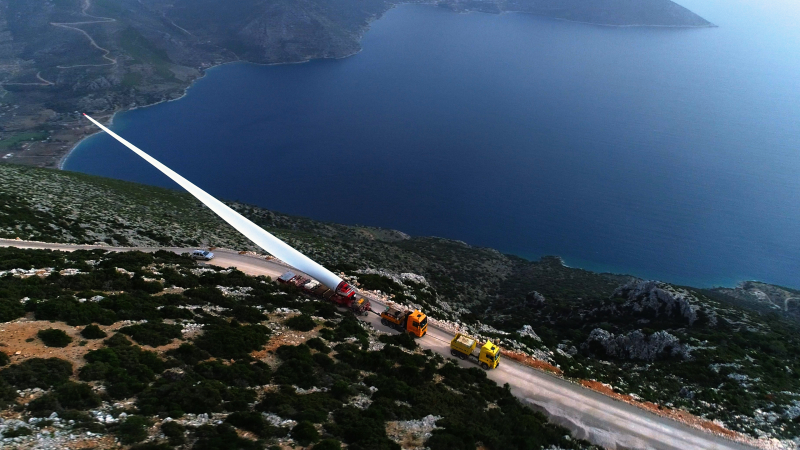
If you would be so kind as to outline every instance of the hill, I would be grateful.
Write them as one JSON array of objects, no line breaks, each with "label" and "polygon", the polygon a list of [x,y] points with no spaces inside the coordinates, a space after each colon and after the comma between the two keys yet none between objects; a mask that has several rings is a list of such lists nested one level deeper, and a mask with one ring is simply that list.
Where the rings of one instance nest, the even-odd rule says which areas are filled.
[{"label": "hill", "polygon": [[[566,267],[557,256],[531,261],[447,239],[409,236],[399,231],[324,223],[235,203],[229,205],[326,266],[342,272],[362,287],[392,297],[395,301],[419,307],[440,320],[458,322],[474,333],[558,367],[569,378],[604,383],[616,392],[666,407],[681,409],[756,437],[796,440],[800,429],[800,347],[796,323],[792,318],[739,299],[723,289],[706,290]],[[0,188],[0,237],[57,242],[92,243],[139,246],[221,246],[242,250],[256,250],[185,193],[72,173],[0,164],[0,177],[5,181]],[[46,264],[16,264],[21,269],[40,268]],[[150,272],[140,274],[147,278],[164,277]]]}]

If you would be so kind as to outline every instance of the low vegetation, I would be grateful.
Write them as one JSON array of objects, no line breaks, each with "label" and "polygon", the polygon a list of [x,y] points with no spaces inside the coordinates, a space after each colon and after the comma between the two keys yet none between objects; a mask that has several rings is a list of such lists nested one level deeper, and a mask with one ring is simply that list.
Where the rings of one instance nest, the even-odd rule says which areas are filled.
[{"label": "low vegetation", "polygon": [[[685,292],[685,302],[673,309],[662,302],[653,307],[615,292],[632,278],[565,267],[556,256],[532,261],[446,239],[411,237],[396,231],[316,222],[233,202],[230,206],[322,264],[342,272],[351,281],[407,305],[420,308],[434,318],[459,322],[474,334],[555,365],[569,378],[603,381],[618,392],[631,394],[666,407],[680,408],[751,435],[793,439],[800,434],[800,344],[795,316],[770,307],[766,308],[731,290],[711,290],[666,286],[669,292]],[[275,390],[286,410],[282,418],[315,423],[325,414],[345,414],[329,405],[360,394],[356,367],[350,351],[367,352],[375,338],[352,317],[342,317],[329,302],[302,302],[300,293],[236,271],[197,271],[193,262],[167,252],[111,254],[102,251],[50,252],[4,248],[0,250],[0,271],[52,268],[45,277],[0,275],[0,320],[13,322],[32,312],[36,319],[57,321],[76,327],[107,326],[129,320],[104,348],[87,354],[88,364],[79,371],[80,380],[103,383],[110,399],[128,398],[151,388],[183,393],[189,386],[178,379],[164,381],[165,370],[177,369],[211,395],[210,411],[244,412],[245,396],[235,389],[250,389],[264,374],[223,375],[215,361],[228,365],[253,363],[253,352],[264,350],[277,331],[309,333],[304,349],[276,350],[267,357],[293,364],[269,367],[270,384],[292,384],[302,389],[327,388],[326,397],[308,397],[321,403],[320,413],[301,418],[289,393]],[[0,165],[0,205],[0,237],[76,243],[104,242],[116,245],[215,245],[244,250],[258,250],[183,193],[82,175]],[[50,388],[60,383],[38,378],[18,388],[17,364],[3,368],[0,377],[11,389]],[[640,338],[642,346],[661,340],[667,344],[651,354],[615,350],[612,344]],[[231,423],[204,428],[202,440],[189,430],[186,434],[209,447],[228,432]],[[419,352],[409,339],[382,336],[379,344],[405,352]],[[152,394],[149,411],[201,409],[192,405],[159,403]],[[325,426],[318,447],[331,439],[350,443],[343,428],[334,433]],[[230,296],[217,287],[246,289],[246,295]],[[165,342],[176,348],[151,354],[138,345],[157,350]],[[278,307],[297,311],[275,320]],[[260,395],[254,403],[262,409]]]},{"label": "low vegetation", "polygon": [[[265,448],[282,443],[318,448],[385,449],[400,449],[398,442],[386,433],[387,423],[435,416],[437,428],[420,442],[432,449],[467,448],[480,440],[489,449],[529,448],[551,443],[565,449],[587,447],[587,443],[565,438],[566,430],[548,424],[545,417],[524,407],[504,388],[496,386],[480,369],[463,370],[428,351],[422,352],[408,335],[376,336],[365,323],[291,289],[284,289],[264,278],[248,277],[234,270],[197,269],[193,260],[162,254],[116,254],[99,251],[70,253],[0,249],[21,261],[27,259],[55,270],[45,277],[0,277],[0,282],[13,285],[16,298],[28,297],[25,308],[50,320],[85,322],[104,314],[117,320],[100,348],[86,352],[75,379],[72,364],[59,358],[25,360],[0,369],[0,400],[13,401],[17,390],[40,388],[44,392],[24,401],[20,418],[72,420],[71,429],[113,435],[123,444],[138,449],[163,449],[184,446],[195,449]],[[165,294],[143,283],[128,284],[124,292],[111,292],[107,285],[119,282],[116,273],[128,280],[168,276],[187,290]],[[264,361],[263,352],[275,331],[303,336],[303,343],[274,346]],[[160,313],[169,306],[192,313],[189,319],[165,319]],[[92,322],[79,331],[86,339],[100,339],[104,332]],[[280,307],[299,312],[286,321],[284,313],[268,313]],[[241,307],[251,308],[249,323],[241,323]],[[311,316],[321,310],[328,317],[320,326]],[[64,275],[54,271],[82,267],[79,274]],[[234,300],[222,292],[247,292]],[[129,398],[134,402],[125,408],[117,406]],[[474,427],[476,418],[490,428]],[[215,422],[199,419],[214,414]],[[118,326],[121,319],[137,322]],[[380,342],[382,350],[369,350]]]}]

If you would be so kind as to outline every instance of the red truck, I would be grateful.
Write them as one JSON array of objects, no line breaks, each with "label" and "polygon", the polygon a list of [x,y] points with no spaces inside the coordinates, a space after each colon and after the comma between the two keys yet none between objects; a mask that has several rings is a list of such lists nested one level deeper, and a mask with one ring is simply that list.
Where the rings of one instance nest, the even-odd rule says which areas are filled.
[{"label": "red truck", "polygon": [[297,275],[290,271],[285,273],[276,280],[280,283],[294,285],[308,293],[329,300],[340,306],[350,309],[354,314],[367,316],[371,308],[370,300],[357,296],[354,287],[343,281],[337,286],[335,290],[332,290],[315,280]]}]

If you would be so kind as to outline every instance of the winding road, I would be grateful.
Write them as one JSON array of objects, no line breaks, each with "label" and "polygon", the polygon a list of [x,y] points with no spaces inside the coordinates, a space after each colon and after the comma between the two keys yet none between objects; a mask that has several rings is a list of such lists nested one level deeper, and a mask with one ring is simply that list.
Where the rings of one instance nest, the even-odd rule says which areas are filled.
[{"label": "winding road", "polygon": [[[703,431],[616,400],[563,379],[504,358],[497,369],[487,372],[489,378],[501,385],[508,382],[513,395],[529,406],[546,414],[550,420],[571,430],[574,437],[583,439],[612,450],[623,449],[693,450],[697,449],[720,450],[745,450],[755,448]],[[276,278],[288,270],[288,266],[259,257],[222,249],[215,249],[215,259],[207,263],[223,267],[234,267],[249,275],[264,275]],[[188,252],[193,249],[179,248],[141,248],[56,244],[0,239],[0,247],[32,248],[71,251],[82,249],[102,249],[110,251],[123,251],[138,250],[150,252],[162,249],[180,253]],[[446,357],[450,356],[449,343],[453,335],[429,325],[428,335],[418,340],[421,347],[430,349]],[[362,318],[376,329],[387,332],[395,332],[380,324],[379,317],[374,313]],[[476,367],[472,362],[458,360],[459,364],[466,367]],[[380,307],[384,306],[380,301],[369,296],[374,306]]]},{"label": "winding road", "polygon": [[86,13],[91,6],[91,0],[84,0],[83,3],[81,14],[87,17],[97,19],[93,21],[87,21],[68,23],[49,23],[53,26],[60,27],[77,31],[85,35],[88,39],[91,46],[103,52],[102,58],[106,59],[109,63],[97,64],[89,64],[65,66],[56,66],[60,69],[67,69],[83,67],[100,67],[118,64],[116,58],[110,57],[110,50],[100,47],[92,37],[87,32],[75,26],[80,25],[115,22],[116,20],[112,18],[93,16]]}]

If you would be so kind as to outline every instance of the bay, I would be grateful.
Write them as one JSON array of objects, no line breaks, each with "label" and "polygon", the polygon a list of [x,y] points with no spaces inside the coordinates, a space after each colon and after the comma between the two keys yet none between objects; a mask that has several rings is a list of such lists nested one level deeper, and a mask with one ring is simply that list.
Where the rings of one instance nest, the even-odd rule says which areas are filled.
[{"label": "bay", "polygon": [[[214,195],[325,221],[395,228],[414,235],[437,235],[530,258],[551,254],[562,256],[568,265],[698,286],[729,285],[748,278],[800,288],[800,34],[797,5],[785,1],[691,0],[681,3],[720,27],[691,29],[601,27],[519,14],[456,14],[430,6],[402,5],[372,24],[363,41],[363,51],[346,59],[273,66],[233,63],[211,69],[179,100],[117,114],[112,129]],[[96,135],[83,141],[65,162],[64,169],[171,187],[171,182],[106,135]]]}]

